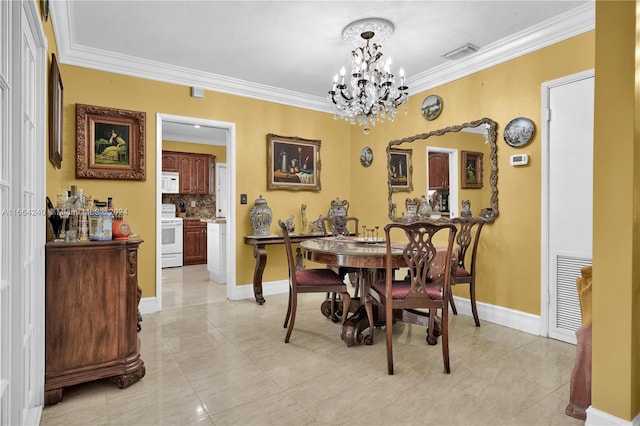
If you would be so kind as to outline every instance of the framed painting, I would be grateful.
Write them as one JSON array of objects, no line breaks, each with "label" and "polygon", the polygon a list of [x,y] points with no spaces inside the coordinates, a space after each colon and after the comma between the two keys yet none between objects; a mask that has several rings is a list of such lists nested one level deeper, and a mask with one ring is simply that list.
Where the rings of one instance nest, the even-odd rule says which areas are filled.
[{"label": "framed painting", "polygon": [[320,191],[321,187],[320,178],[320,140],[310,140],[297,137],[286,137],[273,134],[267,134],[267,145],[268,155],[267,160],[268,182],[267,189],[299,190]]},{"label": "framed painting", "polygon": [[461,188],[466,189],[478,189],[483,187],[483,181],[482,177],[483,173],[483,153],[479,152],[465,151],[461,151],[461,160],[462,164],[461,171]]},{"label": "framed painting", "polygon": [[389,175],[389,182],[392,192],[400,192],[404,191],[409,192],[413,190],[412,179],[413,168],[412,165],[412,149],[407,149],[389,148],[389,167],[388,171]]},{"label": "framed painting", "polygon": [[81,104],[76,104],[76,178],[114,179],[119,180],[146,180],[145,153],[145,127],[146,113]]},{"label": "framed painting", "polygon": [[49,159],[56,168],[61,168],[63,149],[63,139],[62,135],[63,127],[63,86],[59,69],[55,54],[52,54],[49,81]]}]

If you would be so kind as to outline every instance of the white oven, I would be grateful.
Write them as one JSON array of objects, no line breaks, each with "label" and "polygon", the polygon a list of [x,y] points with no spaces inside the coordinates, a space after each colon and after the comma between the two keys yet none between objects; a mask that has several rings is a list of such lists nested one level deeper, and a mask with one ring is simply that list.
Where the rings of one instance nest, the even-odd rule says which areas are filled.
[{"label": "white oven", "polygon": [[173,267],[179,267],[183,266],[183,222],[182,218],[176,218],[175,213],[176,209],[174,204],[162,204],[162,268]]}]

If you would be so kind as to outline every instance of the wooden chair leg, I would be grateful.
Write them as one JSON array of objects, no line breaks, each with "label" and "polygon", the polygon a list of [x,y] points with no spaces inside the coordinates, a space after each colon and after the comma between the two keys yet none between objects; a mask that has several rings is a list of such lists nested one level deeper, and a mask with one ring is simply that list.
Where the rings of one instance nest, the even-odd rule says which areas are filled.
[{"label": "wooden chair leg", "polygon": [[392,337],[393,329],[392,331],[393,321],[393,312],[389,304],[385,311],[386,319],[386,341],[387,355],[388,375],[394,375],[393,358],[392,341]]},{"label": "wooden chair leg", "polygon": [[283,328],[287,328],[288,323],[291,313],[291,307],[292,295],[292,291],[290,287],[289,296],[287,310],[283,326]]},{"label": "wooden chair leg", "polygon": [[441,340],[443,354],[444,372],[445,373],[450,375],[449,343],[448,340],[448,314],[444,312],[443,308],[441,326],[442,329]]},{"label": "wooden chair leg", "polygon": [[449,293],[449,300],[453,314],[455,315],[459,314],[457,312],[457,310],[453,296],[453,294],[451,293]]},{"label": "wooden chair leg", "polygon": [[285,339],[285,343],[288,343],[294,326],[296,316],[297,306],[297,293],[295,296],[291,296],[290,307],[291,305],[291,315],[286,335]]},{"label": "wooden chair leg", "polygon": [[477,311],[476,302],[475,286],[475,282],[473,281],[469,284],[470,290],[470,297],[471,307],[476,327],[480,327],[480,323]]}]

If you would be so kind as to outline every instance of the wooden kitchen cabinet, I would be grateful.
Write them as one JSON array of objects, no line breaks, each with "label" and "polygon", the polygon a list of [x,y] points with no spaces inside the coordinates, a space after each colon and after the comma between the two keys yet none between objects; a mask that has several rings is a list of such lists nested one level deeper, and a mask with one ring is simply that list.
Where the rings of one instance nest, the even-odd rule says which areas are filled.
[{"label": "wooden kitchen cabinet", "polygon": [[207,223],[199,220],[184,220],[183,233],[184,231],[183,246],[183,265],[188,265],[207,264]]},{"label": "wooden kitchen cabinet", "polygon": [[429,180],[429,190],[449,190],[449,157],[448,153],[429,152],[428,170]]},{"label": "wooden kitchen cabinet", "polygon": [[45,308],[45,377],[44,394],[45,404],[53,404],[62,401],[63,388],[73,385],[109,377],[120,388],[125,388],[144,377],[146,370],[139,352],[139,344],[137,332],[139,293],[137,278],[137,252],[142,240],[63,243],[47,243],[45,247],[46,261]]},{"label": "wooden kitchen cabinet", "polygon": [[179,153],[167,151],[162,151],[162,171],[179,172]]},{"label": "wooden kitchen cabinet", "polygon": [[214,194],[215,156],[206,154],[198,154],[168,151],[163,151],[163,171],[175,171],[179,172],[179,194],[196,194],[207,195]]}]

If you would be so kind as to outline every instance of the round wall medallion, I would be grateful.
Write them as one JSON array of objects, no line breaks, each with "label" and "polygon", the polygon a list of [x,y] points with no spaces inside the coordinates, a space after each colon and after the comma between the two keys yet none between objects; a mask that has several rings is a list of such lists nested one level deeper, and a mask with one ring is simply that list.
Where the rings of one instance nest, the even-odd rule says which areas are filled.
[{"label": "round wall medallion", "polygon": [[371,148],[367,146],[361,150],[360,159],[361,164],[365,167],[369,167],[372,163],[373,159],[373,152]]},{"label": "round wall medallion", "polygon": [[430,95],[425,98],[422,104],[421,109],[421,113],[424,118],[429,121],[436,119],[440,114],[442,110],[442,99],[437,95]]},{"label": "round wall medallion", "polygon": [[521,147],[530,142],[533,137],[535,128],[533,123],[530,119],[523,117],[517,117],[508,123],[504,130],[503,136],[506,143],[513,147]]}]

